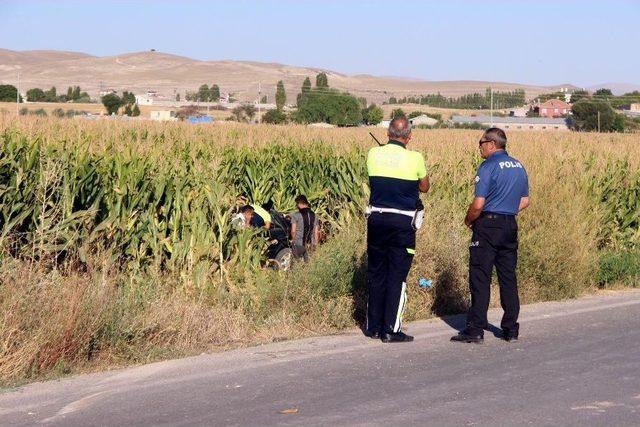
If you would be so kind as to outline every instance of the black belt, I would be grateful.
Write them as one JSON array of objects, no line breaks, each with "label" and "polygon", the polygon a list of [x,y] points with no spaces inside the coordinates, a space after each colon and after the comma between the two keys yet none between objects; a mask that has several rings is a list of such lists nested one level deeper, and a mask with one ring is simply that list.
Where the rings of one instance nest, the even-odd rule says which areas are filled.
[{"label": "black belt", "polygon": [[482,218],[497,219],[505,219],[514,218],[515,216],[516,215],[501,214],[489,212],[482,212],[480,217]]}]

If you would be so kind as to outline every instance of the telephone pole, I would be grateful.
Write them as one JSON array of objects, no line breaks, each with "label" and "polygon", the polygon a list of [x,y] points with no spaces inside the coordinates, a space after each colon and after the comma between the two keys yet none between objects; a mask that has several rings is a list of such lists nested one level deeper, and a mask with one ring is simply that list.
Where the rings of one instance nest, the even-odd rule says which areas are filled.
[{"label": "telephone pole", "polygon": [[601,129],[600,122],[600,111],[597,112],[597,117],[598,131],[600,134],[600,127]]},{"label": "telephone pole", "polygon": [[19,114],[20,93],[20,72],[18,72],[17,79],[17,87],[16,106],[16,116],[20,115]]},{"label": "telephone pole", "polygon": [[493,127],[493,92],[491,87],[489,88],[490,92],[490,113],[491,127]]}]

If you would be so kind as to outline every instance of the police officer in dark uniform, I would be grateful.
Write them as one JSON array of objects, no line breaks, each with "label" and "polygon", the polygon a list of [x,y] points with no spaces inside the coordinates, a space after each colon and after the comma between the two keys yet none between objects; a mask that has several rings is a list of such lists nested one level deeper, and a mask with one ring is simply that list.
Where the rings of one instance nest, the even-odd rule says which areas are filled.
[{"label": "police officer in dark uniform", "polygon": [[367,249],[368,253],[367,287],[368,291],[367,321],[365,335],[374,338],[379,338],[384,342],[411,342],[414,338],[401,332],[402,315],[406,305],[406,280],[415,251],[416,222],[421,222],[422,209],[418,210],[420,203],[419,192],[426,193],[430,187],[423,156],[419,153],[405,148],[411,137],[411,125],[405,117],[392,119],[388,131],[389,142],[383,146],[373,148],[368,152],[367,165],[371,190],[370,204],[367,209],[368,219]]},{"label": "police officer in dark uniform", "polygon": [[506,151],[507,138],[504,131],[498,128],[489,128],[483,135],[479,142],[480,155],[485,159],[478,169],[475,179],[475,197],[468,209],[464,223],[473,230],[470,246],[469,279],[471,298],[471,306],[468,312],[466,329],[450,339],[453,341],[482,343],[484,330],[488,327],[487,313],[490,297],[490,287],[493,268],[495,264],[499,283],[501,303],[504,313],[501,323],[503,338],[507,341],[517,340],[519,332],[518,316],[519,306],[516,272],[518,241],[518,228],[515,216],[529,205],[528,177],[524,167],[518,160],[508,155]]}]

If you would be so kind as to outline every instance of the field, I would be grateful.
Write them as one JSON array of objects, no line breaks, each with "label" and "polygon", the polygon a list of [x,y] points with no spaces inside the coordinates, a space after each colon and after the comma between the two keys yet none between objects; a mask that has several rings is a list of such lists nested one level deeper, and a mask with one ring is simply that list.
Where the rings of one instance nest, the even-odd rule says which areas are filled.
[{"label": "field", "polygon": [[[65,374],[310,335],[331,333],[357,324],[362,319],[366,260],[362,212],[368,193],[363,159],[372,143],[365,128],[338,129],[236,124],[191,126],[180,123],[85,121],[0,115],[0,257],[0,382],[7,384]],[[524,302],[573,297],[603,287],[638,284],[640,261],[640,146],[637,135],[520,132],[510,135],[509,152],[523,162],[530,175],[532,206],[520,217],[520,290]],[[479,159],[477,152],[478,130],[416,130],[410,148],[423,152],[432,181],[432,191],[423,198],[428,216],[419,234],[415,260],[409,279],[408,320],[464,311],[467,302],[466,281],[469,233],[462,223]],[[286,274],[261,267],[264,239],[252,232],[235,232],[229,225],[230,208],[240,192],[261,203],[272,197],[279,210],[291,210],[296,193],[306,193],[322,218],[330,224],[331,234],[307,265],[299,265]],[[418,276],[434,279],[434,290],[424,290],[417,287]],[[383,128],[373,132],[383,139]]]}]

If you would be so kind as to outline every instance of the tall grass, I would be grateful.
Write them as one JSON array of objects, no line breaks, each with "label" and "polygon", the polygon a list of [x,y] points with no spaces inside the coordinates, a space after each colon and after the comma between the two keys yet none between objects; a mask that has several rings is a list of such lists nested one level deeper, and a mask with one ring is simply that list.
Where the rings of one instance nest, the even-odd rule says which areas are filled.
[{"label": "tall grass", "polygon": [[[360,213],[368,195],[364,158],[371,143],[366,130],[240,125],[190,126],[184,124],[81,122],[25,117],[16,122],[0,117],[0,281],[0,380],[9,382],[99,366],[146,361],[173,355],[334,331],[353,325],[364,315],[365,228]],[[532,206],[520,219],[520,284],[524,301],[571,297],[594,288],[603,277],[619,279],[614,262],[601,263],[602,254],[638,254],[639,235],[640,148],[634,135],[599,135],[511,132],[508,150],[525,164],[530,175]],[[435,279],[435,289],[429,292],[410,285],[409,319],[463,311],[467,302],[466,288],[468,231],[462,223],[465,208],[471,197],[474,173],[479,162],[476,131],[416,130],[411,148],[424,152],[434,189],[424,200],[428,211],[425,226],[421,229],[410,284],[422,276]],[[296,193],[306,193],[322,218],[331,224],[332,236],[314,255],[311,262],[285,274],[261,268],[264,240],[258,233],[234,231],[228,223],[236,195],[243,193],[259,203],[272,199],[281,210],[291,210]],[[607,265],[607,275],[599,274],[600,265]]]}]

